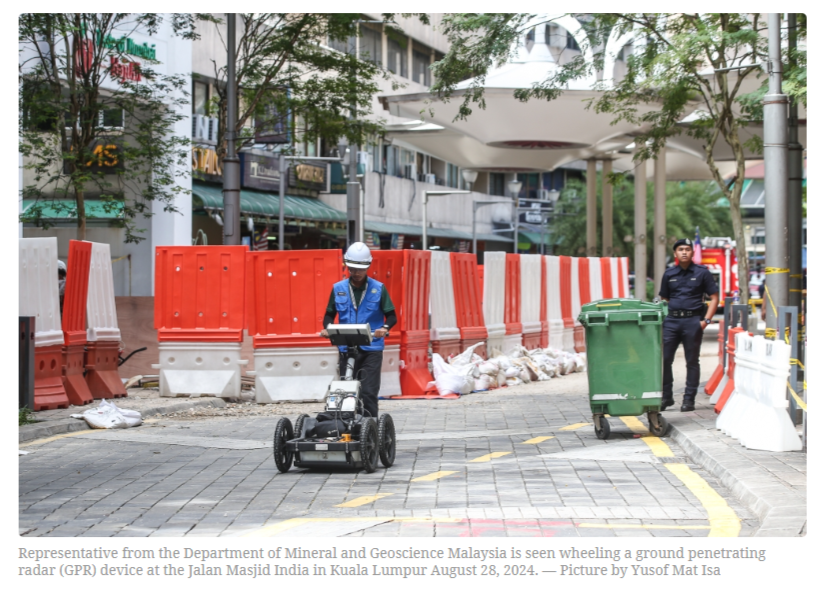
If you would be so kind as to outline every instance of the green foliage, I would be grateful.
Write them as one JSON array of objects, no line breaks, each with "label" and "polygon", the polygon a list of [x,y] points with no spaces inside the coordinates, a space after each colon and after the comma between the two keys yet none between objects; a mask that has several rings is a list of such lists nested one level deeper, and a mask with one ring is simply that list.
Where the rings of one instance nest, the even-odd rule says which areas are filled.
[{"label": "green foliage", "polygon": [[[670,256],[669,249],[677,238],[688,237],[694,239],[696,225],[700,230],[700,236],[728,236],[732,233],[728,209],[716,205],[719,194],[711,182],[667,182],[666,221],[667,251],[666,256]],[[562,193],[576,197],[557,201],[557,212],[564,215],[556,215],[554,225],[554,238],[558,245],[559,254],[571,256],[586,256],[586,183],[571,179]],[[633,233],[634,221],[634,187],[632,178],[625,177],[613,190],[613,251],[615,256],[634,257],[634,242],[624,240]],[[654,184],[650,182],[647,187],[647,251],[649,255],[648,269],[652,270],[654,219]],[[601,198],[597,198],[597,221],[602,219]],[[597,245],[601,245],[601,224],[597,230]],[[601,187],[601,173],[598,177],[597,186]]]},{"label": "green foliage", "polygon": [[18,420],[18,426],[26,425],[36,423],[36,421],[34,418],[33,413],[29,408],[24,407],[19,409]]},{"label": "green foliage", "polygon": [[[19,146],[29,181],[22,189],[22,197],[35,202],[21,217],[21,221],[47,228],[53,223],[42,215],[48,209],[77,218],[79,239],[83,239],[87,218],[84,199],[91,197],[99,199],[105,212],[122,211],[118,224],[126,230],[126,242],[140,242],[144,230],[136,227],[136,217],[150,217],[157,201],[165,211],[175,211],[174,198],[185,191],[176,181],[180,170],[184,176],[189,168],[189,143],[187,138],[173,135],[174,125],[184,117],[176,108],[187,103],[185,77],[160,75],[147,58],[139,72],[141,80],[119,80],[118,88],[109,89],[113,59],[123,64],[129,61],[120,44],[99,42],[109,36],[118,38],[138,29],[153,35],[165,18],[170,18],[175,33],[190,38],[196,37],[189,16],[115,13],[27,13],[19,16],[19,41],[21,48],[19,111],[20,115]],[[101,165],[105,163],[124,163],[121,167]],[[116,122],[105,122],[111,116]]]},{"label": "green foliage", "polygon": [[[294,142],[314,142],[320,137],[331,146],[344,137],[351,143],[364,144],[367,138],[382,133],[382,122],[375,118],[371,107],[373,95],[381,90],[380,80],[390,81],[393,89],[399,87],[389,73],[363,55],[356,57],[354,49],[360,42],[362,15],[355,13],[244,13],[237,16],[237,50],[236,79],[239,90],[238,130],[266,124],[264,114],[286,122]],[[219,118],[219,144],[223,152],[226,127],[226,64],[218,67],[214,64],[213,73],[218,82],[216,86],[215,111]],[[384,14],[387,35],[395,36],[400,27],[394,22],[395,14]],[[326,48],[327,39],[340,41],[347,51]],[[218,22],[218,30],[226,47],[226,29]],[[244,145],[253,145],[252,138],[243,137]],[[420,21],[428,25],[428,16],[419,15]]]}]

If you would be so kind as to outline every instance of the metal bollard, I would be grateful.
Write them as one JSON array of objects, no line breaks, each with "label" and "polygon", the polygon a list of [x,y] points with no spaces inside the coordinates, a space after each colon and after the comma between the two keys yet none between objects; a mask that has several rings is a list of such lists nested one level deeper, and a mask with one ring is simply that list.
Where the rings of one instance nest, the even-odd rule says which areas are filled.
[{"label": "metal bollard", "polygon": [[19,326],[20,339],[19,348],[19,409],[26,408],[32,411],[34,410],[34,387],[35,365],[35,347],[34,343],[35,323],[35,317],[27,317],[19,316]]}]

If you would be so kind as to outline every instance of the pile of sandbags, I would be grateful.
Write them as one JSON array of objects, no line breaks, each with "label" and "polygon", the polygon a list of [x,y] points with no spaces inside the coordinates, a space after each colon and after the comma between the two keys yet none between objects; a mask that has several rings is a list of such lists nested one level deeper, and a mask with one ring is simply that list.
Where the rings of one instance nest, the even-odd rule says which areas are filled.
[{"label": "pile of sandbags", "polygon": [[515,346],[508,356],[494,348],[491,359],[485,360],[473,351],[483,343],[477,343],[459,355],[450,357],[448,364],[439,354],[433,354],[433,372],[435,379],[428,387],[436,386],[441,395],[452,394],[466,394],[477,391],[483,391],[501,387],[548,380],[575,372],[582,372],[586,370],[586,358],[584,353],[577,354],[549,348],[541,348],[530,351],[520,345]]}]

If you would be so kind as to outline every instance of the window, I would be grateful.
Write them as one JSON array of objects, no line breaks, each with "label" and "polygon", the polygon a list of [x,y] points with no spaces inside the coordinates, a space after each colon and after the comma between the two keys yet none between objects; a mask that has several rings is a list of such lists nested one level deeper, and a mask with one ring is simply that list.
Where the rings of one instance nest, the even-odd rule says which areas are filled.
[{"label": "window", "polygon": [[356,39],[353,35],[347,39],[341,40],[329,39],[329,47],[343,53],[351,54],[355,54],[356,43]]},{"label": "window", "polygon": [[413,61],[412,66],[412,79],[413,81],[425,86],[430,86],[431,82],[429,69],[430,63],[430,55],[422,50],[416,48],[416,43],[412,53],[412,57]]},{"label": "window", "polygon": [[457,188],[459,187],[459,167],[450,163],[446,163],[446,187]]},{"label": "window", "polygon": [[123,129],[124,125],[124,110],[117,108],[111,109],[104,109],[100,111],[100,126],[107,129]]},{"label": "window", "polygon": [[405,78],[409,77],[408,76],[407,47],[407,40],[405,37],[394,39],[389,36],[387,45],[388,49],[387,60],[387,66],[389,71]]},{"label": "window", "polygon": [[382,64],[382,35],[381,31],[372,28],[363,24],[360,28],[360,51],[359,58],[367,60],[377,64]]},{"label": "window", "polygon": [[499,196],[505,196],[505,175],[502,173],[489,173],[489,194]]},{"label": "window", "polygon": [[566,32],[567,41],[566,39],[566,48],[573,50],[580,51],[580,47],[573,36]]},{"label": "window", "polygon": [[519,197],[523,199],[527,198],[534,199],[538,198],[539,180],[539,173],[519,173],[517,179],[523,183],[520,192]]},{"label": "window", "polygon": [[193,114],[202,115],[207,115],[208,113],[207,105],[209,98],[209,85],[203,82],[195,81],[193,84]]}]

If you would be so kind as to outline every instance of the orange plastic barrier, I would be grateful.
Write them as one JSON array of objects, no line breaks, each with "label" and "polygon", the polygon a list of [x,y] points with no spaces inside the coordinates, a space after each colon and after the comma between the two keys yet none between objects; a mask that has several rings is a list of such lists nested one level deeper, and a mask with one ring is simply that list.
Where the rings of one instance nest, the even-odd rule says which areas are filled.
[{"label": "orange plastic barrier", "polygon": [[481,341],[483,345],[475,350],[477,354],[487,359],[487,349],[486,345],[488,334],[485,325],[481,301],[481,289],[476,261],[476,255],[465,253],[450,253],[457,323],[461,336],[461,352]]},{"label": "orange plastic barrier", "polygon": [[719,362],[716,369],[703,389],[706,395],[713,395],[718,385],[723,377],[724,369],[722,361],[723,343],[724,345],[726,324],[725,319],[719,323],[718,346],[719,355],[718,356]]},{"label": "orange plastic barrier", "polygon": [[383,283],[395,307],[398,319],[397,326],[389,328],[389,335],[385,340],[385,345],[400,345],[403,326],[403,315],[401,314],[403,298],[403,276],[404,250],[372,250],[373,261],[368,271],[369,276]]},{"label": "orange plastic barrier", "polygon": [[[582,306],[591,302],[590,271],[590,260],[584,256],[578,259],[578,287],[574,286],[574,290],[578,289],[579,295],[579,301]],[[574,349],[578,352],[582,352],[586,351],[585,331],[583,326],[579,323],[574,323]],[[575,319],[581,310],[572,310]]]},{"label": "orange plastic barrier", "polygon": [[428,369],[428,348],[430,339],[429,318],[431,251],[403,250],[403,274],[402,307],[399,316],[403,316],[403,329],[401,333],[401,364],[400,372],[401,396],[391,398],[437,398],[441,396],[435,391],[428,391],[427,384],[434,380]]},{"label": "orange plastic barrier", "polygon": [[565,256],[559,256],[560,274],[560,296],[562,313],[562,317],[564,325],[564,334],[569,335],[573,332],[575,340],[575,325],[572,310],[572,292],[573,288],[571,280],[571,257]]},{"label": "orange plastic barrier", "polygon": [[611,267],[616,261],[615,259],[608,257],[602,257],[600,267],[601,267],[602,297],[605,299],[613,298],[613,291]]},{"label": "orange plastic barrier", "polygon": [[156,249],[154,316],[154,327],[158,330],[158,342],[242,342],[245,323],[245,261],[248,250],[246,246],[161,246]]},{"label": "orange plastic barrier", "polygon": [[728,380],[714,408],[715,412],[719,414],[734,390],[735,353],[736,342],[735,335],[745,331],[742,327],[733,327],[728,330],[728,336],[727,351],[728,363],[727,372]]},{"label": "orange plastic barrier", "polygon": [[540,346],[545,349],[549,344],[548,339],[547,304],[547,270],[546,257],[542,256],[541,259],[541,286],[540,293],[541,297],[540,308],[540,319],[542,322],[542,331],[540,339]]},{"label": "orange plastic barrier", "polygon": [[484,265],[478,265],[477,268],[479,296],[479,302],[481,311],[483,309],[484,299]]},{"label": "orange plastic barrier", "polygon": [[69,240],[69,246],[68,267],[67,271],[62,316],[62,327],[66,345],[79,344],[85,344],[87,340],[86,325],[87,301],[91,260],[92,242]]},{"label": "orange plastic barrier", "polygon": [[64,334],[64,340],[62,366],[62,380],[69,402],[74,405],[85,405],[93,402],[93,396],[85,379],[85,345],[87,341],[86,324],[86,316],[92,243],[72,240],[69,243],[69,251],[62,319],[62,327]]},{"label": "orange plastic barrier", "polygon": [[328,250],[257,251],[246,253],[246,275],[248,331],[253,340],[253,349],[293,347],[331,347],[328,340],[319,336],[327,304],[334,284],[342,279],[342,251],[338,249]]},{"label": "orange plastic barrier", "polygon": [[621,267],[618,275],[619,279],[619,293],[620,295],[629,297],[629,266],[627,257],[617,259]]},{"label": "orange plastic barrier", "polygon": [[119,341],[97,341],[88,343],[85,355],[86,381],[94,399],[127,397],[127,392],[118,373],[119,347]]},{"label": "orange plastic barrier", "polygon": [[62,408],[68,408],[70,403],[62,381],[63,345],[58,344],[49,346],[35,347],[35,378],[34,411],[46,410]]},{"label": "orange plastic barrier", "polygon": [[504,320],[506,328],[506,335],[522,334],[522,331],[520,298],[521,294],[520,268],[521,264],[519,254],[506,254],[505,287],[505,311]]}]

